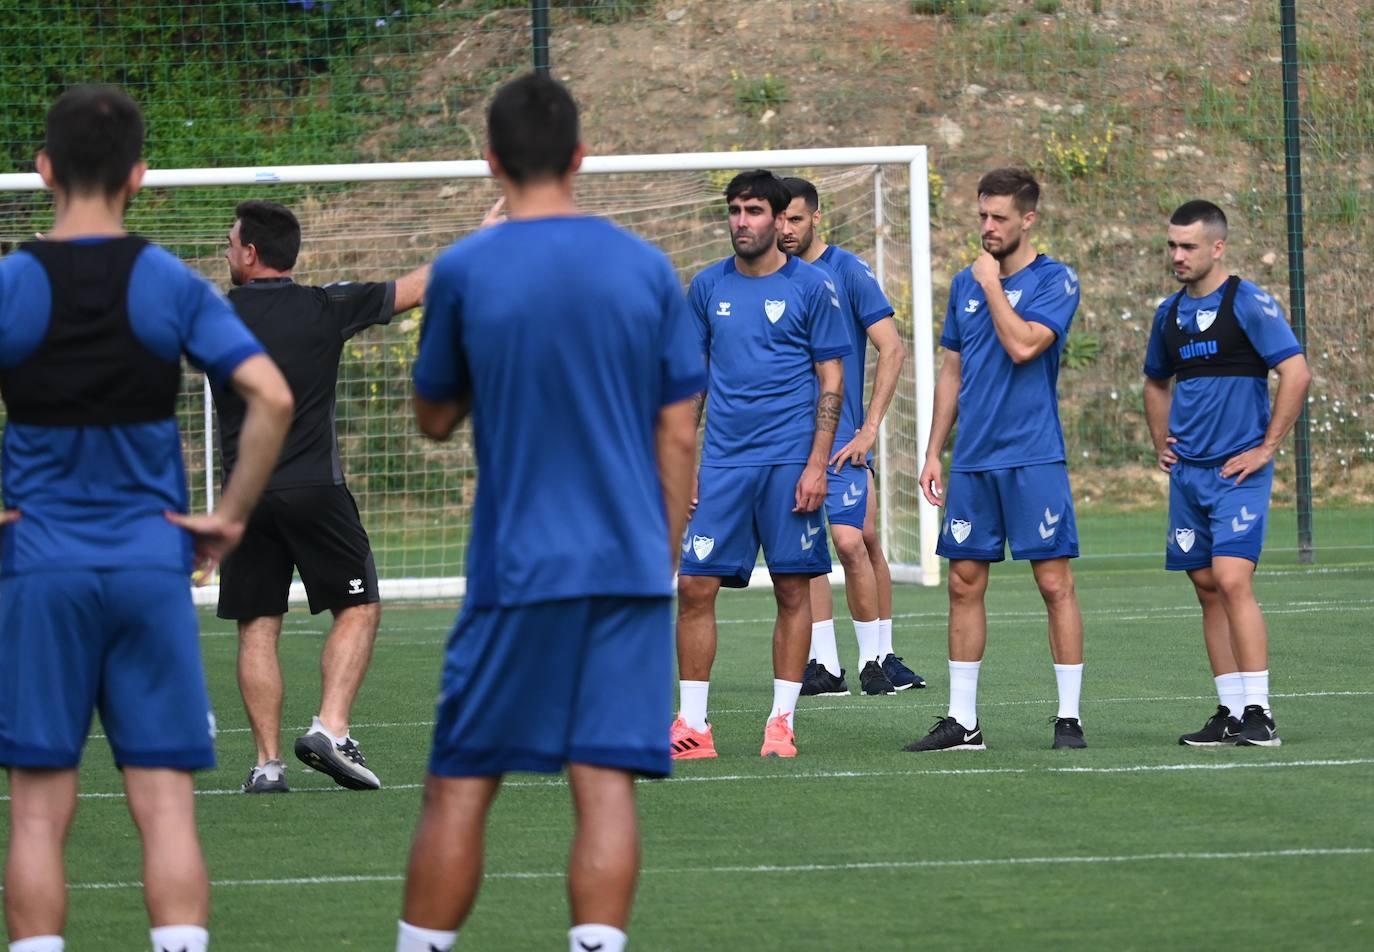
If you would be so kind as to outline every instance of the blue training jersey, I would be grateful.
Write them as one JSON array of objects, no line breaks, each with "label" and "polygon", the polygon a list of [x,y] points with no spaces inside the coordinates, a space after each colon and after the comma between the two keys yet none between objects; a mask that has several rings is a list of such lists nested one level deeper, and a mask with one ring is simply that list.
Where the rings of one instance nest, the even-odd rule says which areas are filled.
[{"label": "blue training jersey", "polygon": [[666,257],[651,245],[603,219],[573,216],[507,221],[460,240],[435,261],[427,291],[420,345],[413,373],[417,395],[439,403],[469,397],[479,473],[466,566],[468,601],[477,607],[510,606],[589,596],[670,596],[673,590],[666,514],[656,462],[655,427],[660,408],[699,393],[706,377],[680,284]]},{"label": "blue training jersey", "polygon": [[[1172,395],[1168,433],[1179,440],[1173,449],[1180,459],[1210,466],[1261,443],[1271,415],[1267,378],[1256,376],[1200,375],[1177,381]],[[1277,300],[1252,283],[1241,279],[1233,301],[1233,313],[1243,335],[1268,368],[1303,352]],[[1181,331],[1205,341],[1218,316],[1226,284],[1203,298],[1191,298],[1186,292],[1178,296],[1177,324]],[[1152,379],[1165,380],[1175,375],[1175,364],[1185,356],[1172,354],[1165,340],[1165,322],[1174,298],[1173,294],[1162,302],[1156,313],[1147,346],[1144,373]]]},{"label": "blue training jersey", "polygon": [[1061,354],[1080,299],[1079,280],[1073,269],[1041,253],[1029,265],[1001,281],[1011,307],[1022,319],[1049,327],[1056,335],[1056,341],[1035,359],[1019,365],[1013,362],[998,338],[983,290],[967,268],[954,276],[940,346],[960,354],[961,381],[958,399],[957,424],[951,472],[976,472],[1065,461],[1065,450],[1058,410],[1057,383]]},{"label": "blue training jersey", "polygon": [[737,271],[733,255],[702,270],[692,280],[688,296],[701,349],[707,356],[708,376],[705,437],[701,465],[738,467],[806,462],[813,444],[818,391],[814,363],[846,356],[853,350],[838,296],[830,289],[826,272],[797,258],[789,258],[779,270],[763,277],[750,277]]},{"label": "blue training jersey", "polygon": [[831,274],[835,284],[853,349],[844,361],[844,395],[841,418],[836,438],[837,448],[850,440],[865,422],[864,394],[868,329],[878,322],[893,315],[893,309],[872,270],[860,257],[834,245],[829,245],[815,263]]},{"label": "blue training jersey", "polygon": [[[3,496],[5,509],[19,509],[21,517],[3,530],[0,571],[7,575],[43,570],[157,568],[189,573],[192,567],[191,534],[167,521],[165,511],[187,512],[188,496],[178,427],[174,415],[161,419],[111,425],[44,425],[8,420],[3,437]],[[177,375],[182,354],[216,381],[226,380],[241,362],[263,350],[219,292],[172,254],[147,244],[133,261],[126,294],[127,327],[145,354]],[[49,336],[54,291],[47,271],[34,255],[20,249],[0,261],[0,372],[18,372]],[[76,239],[71,245],[97,245],[108,239]],[[6,399],[17,400],[25,394],[9,391]],[[121,281],[124,276],[111,274],[109,282]]]}]

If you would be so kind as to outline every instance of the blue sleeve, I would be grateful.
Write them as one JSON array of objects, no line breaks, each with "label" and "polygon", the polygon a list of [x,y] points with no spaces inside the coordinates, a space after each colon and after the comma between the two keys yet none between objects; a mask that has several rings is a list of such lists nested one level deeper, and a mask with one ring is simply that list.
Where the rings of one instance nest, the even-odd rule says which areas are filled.
[{"label": "blue sleeve", "polygon": [[699,349],[704,359],[709,361],[710,341],[710,326],[707,312],[712,284],[707,278],[707,272],[703,271],[694,276],[689,288],[687,300],[693,319],[691,327],[695,334]]},{"label": "blue sleeve", "polygon": [[23,361],[38,348],[46,334],[51,314],[51,289],[45,269],[32,254],[19,251],[0,261],[0,367],[11,368]]},{"label": "blue sleeve", "polygon": [[434,265],[426,292],[418,353],[413,369],[413,379],[416,394],[424,399],[437,402],[456,400],[469,389],[470,377],[461,346],[462,302],[458,271],[450,253],[441,257]]},{"label": "blue sleeve", "polygon": [[1080,286],[1077,280],[1071,280],[1071,272],[1066,268],[1050,268],[1040,281],[1026,309],[1019,314],[1025,321],[1041,324],[1051,329],[1059,340],[1065,337],[1080,301]]},{"label": "blue sleeve", "polygon": [[1163,331],[1164,322],[1167,318],[1171,298],[1166,298],[1157,311],[1152,323],[1143,370],[1146,376],[1156,380],[1166,380],[1174,375],[1174,367],[1165,342]]},{"label": "blue sleeve", "polygon": [[660,404],[666,405],[680,401],[704,390],[706,385],[705,361],[698,332],[699,322],[694,315],[671,267],[666,258],[659,258],[661,274],[660,279],[664,312],[663,335],[663,348],[660,356],[661,376]]},{"label": "blue sleeve", "polygon": [[866,262],[856,256],[852,259],[850,267],[846,269],[844,282],[846,291],[854,314],[865,329],[894,313],[894,309],[886,297],[875,275]]},{"label": "blue sleeve", "polygon": [[837,300],[829,291],[822,280],[818,279],[813,283],[809,283],[804,292],[804,298],[807,304],[810,335],[810,346],[812,361],[818,363],[822,361],[848,356],[853,349],[844,323],[845,319]]},{"label": "blue sleeve", "polygon": [[962,346],[957,319],[956,302],[962,300],[959,290],[960,286],[957,274],[950,290],[945,318],[939,342],[941,347],[952,352],[959,352]]},{"label": "blue sleeve", "polygon": [[1234,303],[1234,312],[1241,327],[1254,348],[1263,358],[1270,368],[1295,355],[1303,352],[1277,300],[1253,284],[1244,281],[1238,290]]}]

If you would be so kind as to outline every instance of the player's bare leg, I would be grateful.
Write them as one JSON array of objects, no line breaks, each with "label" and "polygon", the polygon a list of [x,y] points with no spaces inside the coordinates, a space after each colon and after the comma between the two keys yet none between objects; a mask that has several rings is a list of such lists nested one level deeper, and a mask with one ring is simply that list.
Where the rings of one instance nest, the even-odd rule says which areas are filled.
[{"label": "player's bare leg", "polygon": [[13,768],[9,770],[10,802],[10,825],[5,874],[4,908],[9,941],[38,936],[61,935],[65,926],[66,894],[63,846],[77,806],[78,779],[76,769],[40,770]]},{"label": "player's bare leg", "polygon": [[380,622],[381,604],[375,602],[335,610],[334,619],[321,656],[321,690],[320,721],[329,732],[338,738],[349,734],[351,708],[367,671]]},{"label": "player's bare leg", "polygon": [[501,777],[440,777],[430,774],[426,779],[422,808],[411,850],[404,893],[402,917],[404,922],[423,929],[453,932],[464,922],[473,907],[481,880],[486,817],[501,783]]},{"label": "player's bare leg", "polygon": [[716,599],[721,587],[721,579],[716,577],[683,575],[678,578],[678,612],[676,641],[679,676],[682,680],[709,681],[717,646]]},{"label": "player's bare leg", "polygon": [[868,474],[869,488],[862,538],[874,574],[877,599],[879,626],[879,655],[882,671],[897,691],[913,688],[925,688],[925,679],[905,664],[903,658],[896,655],[893,640],[893,591],[890,567],[885,555],[876,526],[877,510],[877,497],[875,481],[871,470]]},{"label": "player's bare leg", "polygon": [[888,695],[896,693],[896,689],[883,671],[879,624],[879,600],[876,576],[863,537],[863,529],[841,524],[831,524],[832,536],[836,553],[845,571],[845,591],[858,645],[858,669],[862,693],[869,695]]},{"label": "player's bare leg", "polygon": [[811,639],[810,575],[772,573],[777,610],[773,640],[773,703],[765,725],[764,742],[760,752],[764,757],[792,757],[796,755],[794,717],[797,701],[800,695]]},{"label": "player's bare leg", "polygon": [[639,863],[639,840],[633,776],[626,771],[582,764],[570,764],[569,775],[576,814],[576,829],[569,861],[568,888],[573,925],[597,924],[625,931],[634,894]]},{"label": "player's bare leg", "polygon": [[269,761],[281,761],[280,731],[284,690],[278,655],[278,646],[283,618],[277,615],[239,621],[238,683],[257,750],[257,766],[262,767]]},{"label": "player's bare leg", "polygon": [[206,927],[209,910],[209,880],[196,829],[193,777],[190,772],[161,768],[124,767],[123,773],[129,811],[142,837],[144,894],[150,920],[154,928],[173,925]]},{"label": "player's bare leg", "polygon": [[1242,722],[1238,743],[1244,746],[1278,747],[1281,743],[1269,707],[1269,677],[1267,653],[1267,628],[1253,589],[1254,563],[1248,559],[1234,556],[1213,556],[1212,570],[1230,628],[1232,650],[1242,678],[1244,692]]},{"label": "player's bare leg", "polygon": [[1212,747],[1234,744],[1239,735],[1244,705],[1244,681],[1233,646],[1232,635],[1225,603],[1211,566],[1188,571],[1202,611],[1204,641],[1219,698],[1218,711],[1211,716],[1200,730],[1179,736],[1179,745]]},{"label": "player's bare leg", "polygon": [[949,706],[947,716],[938,720],[926,736],[907,744],[904,749],[910,752],[953,750],[984,750],[985,746],[976,708],[977,691],[981,662],[986,647],[987,629],[985,598],[990,571],[989,562],[966,559],[950,559],[948,566],[949,619],[948,624],[949,672]]},{"label": "player's bare leg", "polygon": [[1073,749],[1086,747],[1082,731],[1079,708],[1083,670],[1083,624],[1069,559],[1065,558],[1032,561],[1034,576],[1047,609],[1049,640],[1058,690],[1058,712],[1055,718],[1053,744],[1054,749]]}]

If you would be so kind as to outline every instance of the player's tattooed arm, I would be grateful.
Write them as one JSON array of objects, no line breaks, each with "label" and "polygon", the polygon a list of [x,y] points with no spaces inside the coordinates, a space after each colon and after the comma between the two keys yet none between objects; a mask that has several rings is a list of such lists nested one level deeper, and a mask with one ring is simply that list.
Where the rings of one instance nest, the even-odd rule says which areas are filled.
[{"label": "player's tattooed arm", "polygon": [[691,398],[694,406],[696,424],[699,428],[704,412],[704,408],[706,400],[706,393],[703,391]]},{"label": "player's tattooed arm", "polygon": [[818,431],[824,431],[832,434],[837,430],[840,416],[841,404],[841,397],[840,393],[822,392],[819,397],[816,416],[816,427]]},{"label": "player's tattooed arm", "polygon": [[825,467],[830,454],[839,420],[843,389],[843,363],[839,357],[815,363],[820,393],[817,401],[816,424],[811,451],[805,468],[796,488],[796,504],[794,511],[810,512],[818,509],[825,497],[826,485]]}]

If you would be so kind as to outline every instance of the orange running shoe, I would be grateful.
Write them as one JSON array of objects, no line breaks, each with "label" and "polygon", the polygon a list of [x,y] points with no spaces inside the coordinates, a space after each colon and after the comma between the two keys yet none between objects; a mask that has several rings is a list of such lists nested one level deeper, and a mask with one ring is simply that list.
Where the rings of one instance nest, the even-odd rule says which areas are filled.
[{"label": "orange running shoe", "polygon": [[705,731],[699,731],[689,726],[680,715],[672,724],[670,734],[671,755],[673,760],[712,759],[717,757],[717,752],[714,744],[711,725],[708,723]]},{"label": "orange running shoe", "polygon": [[760,753],[760,757],[770,757],[791,758],[797,755],[794,730],[788,725],[787,714],[782,714],[770,719],[766,725],[763,744]]}]

